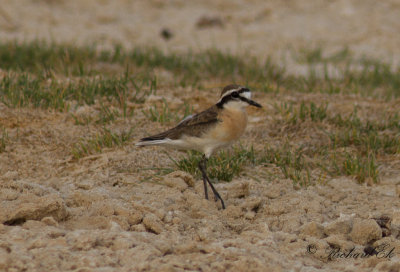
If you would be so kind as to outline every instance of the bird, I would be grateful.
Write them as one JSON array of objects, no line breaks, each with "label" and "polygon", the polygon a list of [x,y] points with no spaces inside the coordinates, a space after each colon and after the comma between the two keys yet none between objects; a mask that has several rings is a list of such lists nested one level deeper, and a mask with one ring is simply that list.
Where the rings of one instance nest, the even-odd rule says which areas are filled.
[{"label": "bird", "polygon": [[174,127],[161,133],[140,139],[135,146],[148,146],[155,145],[164,146],[176,149],[191,150],[195,150],[203,153],[202,158],[198,164],[198,167],[202,175],[205,198],[208,200],[207,183],[213,192],[215,201],[221,200],[222,209],[226,209],[223,199],[210,181],[207,174],[207,162],[214,152],[231,144],[243,134],[247,125],[247,118],[246,107],[250,105],[259,108],[263,107],[259,104],[251,99],[251,92],[249,88],[235,84],[231,84],[226,86],[222,89],[220,97],[216,104],[205,110],[196,114],[187,116]]}]

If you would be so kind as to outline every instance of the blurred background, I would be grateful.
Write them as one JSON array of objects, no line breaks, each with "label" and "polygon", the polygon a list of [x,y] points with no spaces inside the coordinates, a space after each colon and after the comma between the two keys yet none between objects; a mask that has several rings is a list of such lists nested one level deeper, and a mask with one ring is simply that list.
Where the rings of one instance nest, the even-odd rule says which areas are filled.
[{"label": "blurred background", "polygon": [[321,47],[326,55],[348,48],[356,56],[367,56],[395,64],[399,62],[400,48],[400,36],[398,32],[400,28],[400,1],[396,0],[375,1],[371,0],[290,0],[283,1],[241,0],[230,1],[222,0],[189,1],[179,0],[168,1],[156,0],[143,1],[127,0],[20,0],[16,1],[0,0],[0,37],[2,41],[11,40],[28,41],[36,39],[67,43],[96,45],[100,47],[111,47],[116,44],[120,44],[129,49],[135,46],[153,46],[166,50],[189,50],[196,51],[211,48],[216,48],[231,53],[247,53],[260,58],[271,56],[278,59],[283,58],[289,59],[293,51]]}]

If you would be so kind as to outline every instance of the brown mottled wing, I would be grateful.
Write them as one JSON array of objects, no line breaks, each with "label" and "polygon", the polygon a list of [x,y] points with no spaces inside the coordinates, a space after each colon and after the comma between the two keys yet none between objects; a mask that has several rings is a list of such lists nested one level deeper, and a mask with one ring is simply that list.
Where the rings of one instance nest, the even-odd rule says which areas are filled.
[{"label": "brown mottled wing", "polygon": [[184,135],[198,137],[207,130],[218,122],[219,122],[218,116],[219,108],[214,106],[202,112],[197,114],[190,118],[181,122],[175,127],[171,129],[156,135],[151,136],[141,139],[141,141],[148,141],[161,140],[166,138],[173,139],[180,139]]}]

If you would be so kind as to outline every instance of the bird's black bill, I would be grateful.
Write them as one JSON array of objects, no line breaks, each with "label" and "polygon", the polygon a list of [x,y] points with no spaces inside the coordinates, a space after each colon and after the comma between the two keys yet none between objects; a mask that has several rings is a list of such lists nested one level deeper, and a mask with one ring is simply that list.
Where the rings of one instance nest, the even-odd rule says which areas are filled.
[{"label": "bird's black bill", "polygon": [[262,108],[262,106],[258,103],[250,99],[244,98],[246,97],[244,97],[239,98],[243,101],[247,102],[248,104],[259,108]]},{"label": "bird's black bill", "polygon": [[262,108],[262,106],[258,103],[252,100],[248,100],[250,101],[248,103],[253,106],[260,108]]}]

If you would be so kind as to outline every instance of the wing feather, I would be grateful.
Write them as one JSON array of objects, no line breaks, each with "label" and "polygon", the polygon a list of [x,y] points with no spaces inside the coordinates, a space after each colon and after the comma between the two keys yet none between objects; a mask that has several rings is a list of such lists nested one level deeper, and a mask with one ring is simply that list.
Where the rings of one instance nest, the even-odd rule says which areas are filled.
[{"label": "wing feather", "polygon": [[165,139],[167,138],[172,140],[179,139],[184,135],[192,136],[197,137],[201,136],[204,132],[215,125],[220,121],[218,118],[218,114],[220,110],[218,107],[214,106],[206,110],[190,117],[191,118],[187,117],[180,122],[177,126],[159,134],[158,134],[141,139],[140,141],[153,141]]}]

